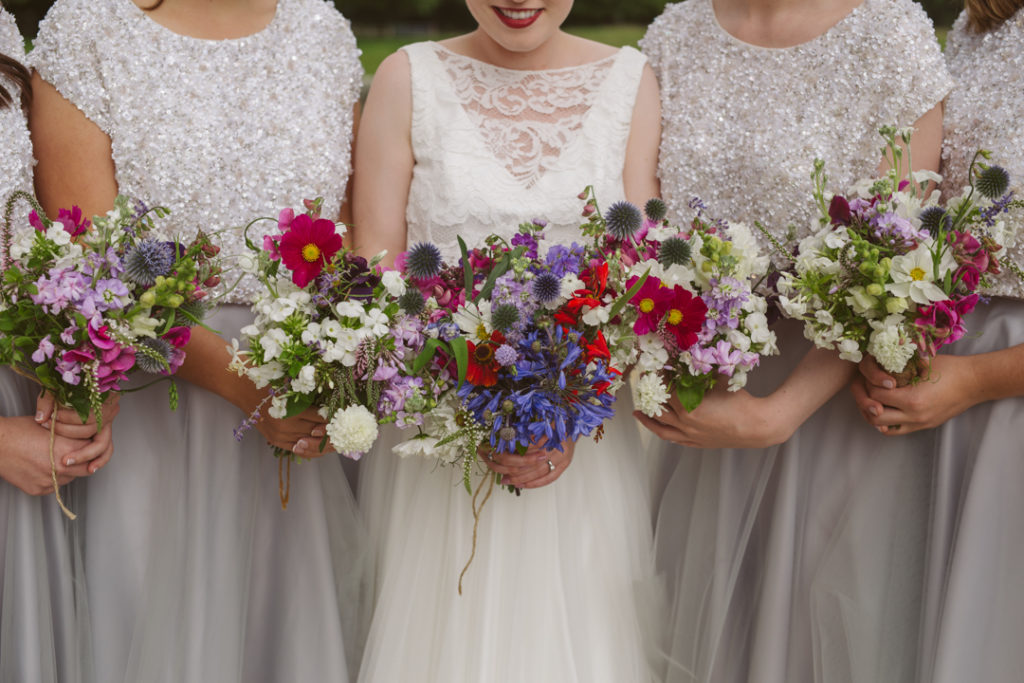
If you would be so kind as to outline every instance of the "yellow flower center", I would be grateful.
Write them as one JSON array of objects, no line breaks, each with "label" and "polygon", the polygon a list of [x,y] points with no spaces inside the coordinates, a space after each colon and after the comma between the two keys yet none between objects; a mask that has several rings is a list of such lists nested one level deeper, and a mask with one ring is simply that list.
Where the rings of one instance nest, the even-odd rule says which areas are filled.
[{"label": "yellow flower center", "polygon": [[321,250],[316,244],[310,243],[303,246],[301,253],[304,260],[310,263],[318,261],[321,256]]},{"label": "yellow flower center", "polygon": [[488,339],[489,337],[486,327],[483,322],[480,322],[477,327],[476,331],[476,335],[479,340],[483,341]]},{"label": "yellow flower center", "polygon": [[641,312],[645,313],[649,313],[654,310],[655,306],[653,299],[649,298],[645,298],[640,301],[639,308]]},{"label": "yellow flower center", "polygon": [[912,279],[916,281],[920,281],[924,279],[926,275],[925,271],[919,267],[915,267],[909,273]]},{"label": "yellow flower center", "polygon": [[668,324],[673,325],[677,325],[681,323],[683,319],[683,314],[680,310],[676,309],[671,309],[668,314],[667,320]]}]

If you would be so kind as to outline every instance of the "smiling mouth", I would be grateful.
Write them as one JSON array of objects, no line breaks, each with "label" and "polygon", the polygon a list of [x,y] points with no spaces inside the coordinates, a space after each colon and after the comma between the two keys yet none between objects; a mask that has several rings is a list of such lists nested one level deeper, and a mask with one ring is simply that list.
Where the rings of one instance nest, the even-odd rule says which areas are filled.
[{"label": "smiling mouth", "polygon": [[492,7],[498,17],[505,25],[516,29],[528,27],[538,19],[543,10],[541,9],[516,9],[497,7]]}]

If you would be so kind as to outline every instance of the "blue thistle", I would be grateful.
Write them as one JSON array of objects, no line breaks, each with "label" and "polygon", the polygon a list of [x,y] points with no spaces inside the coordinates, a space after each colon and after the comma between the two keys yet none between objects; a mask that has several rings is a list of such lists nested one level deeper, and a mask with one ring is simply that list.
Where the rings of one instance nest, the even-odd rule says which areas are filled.
[{"label": "blue thistle", "polygon": [[179,307],[177,311],[175,324],[191,327],[196,324],[195,320],[203,320],[208,314],[213,307],[205,300],[187,301]]},{"label": "blue thistle", "polygon": [[520,314],[518,309],[514,304],[508,303],[500,303],[492,309],[491,318],[493,327],[501,332],[506,333],[520,320]]},{"label": "blue thistle", "polygon": [[669,267],[675,265],[685,265],[690,261],[691,255],[691,248],[690,243],[683,239],[678,237],[671,237],[661,242],[658,253],[658,260],[661,265],[665,267]]},{"label": "blue thistle", "polygon": [[606,213],[605,220],[608,232],[617,239],[625,240],[631,237],[642,225],[642,216],[639,209],[631,203],[623,201],[610,205]]},{"label": "blue thistle", "polygon": [[442,256],[437,246],[428,242],[422,242],[414,245],[408,250],[406,257],[406,271],[412,277],[419,280],[425,280],[438,276],[442,265]]},{"label": "blue thistle", "polygon": [[[140,349],[136,356],[136,366],[145,372],[153,374],[159,374],[163,372],[167,369],[167,365],[163,363],[153,354]],[[143,338],[139,340],[139,345],[146,347],[152,351],[169,364],[171,358],[174,350],[171,344],[162,338],[157,337],[155,338]]]},{"label": "blue thistle", "polygon": [[660,222],[667,216],[667,206],[660,198],[652,198],[645,203],[644,211],[648,219],[653,222]]},{"label": "blue thistle", "polygon": [[918,216],[921,223],[921,229],[928,231],[929,234],[936,235],[943,231],[949,231],[952,227],[952,219],[944,209],[938,206],[931,206],[922,210]]},{"label": "blue thistle", "polygon": [[998,165],[992,165],[982,170],[978,175],[975,184],[975,188],[985,197],[989,199],[994,200],[1002,196],[1007,190],[1009,186],[1009,175],[1007,171]]},{"label": "blue thistle", "polygon": [[151,287],[155,282],[157,277],[167,275],[174,262],[174,249],[172,243],[149,240],[142,240],[129,250],[124,259],[125,273],[131,281],[145,287]]},{"label": "blue thistle", "polygon": [[425,302],[424,298],[420,290],[414,287],[409,287],[399,298],[398,302],[403,311],[410,315],[415,316],[422,312],[424,308]]},{"label": "blue thistle", "polygon": [[556,300],[561,295],[561,281],[559,277],[549,272],[542,272],[533,279],[531,289],[533,295],[541,304],[548,304]]}]

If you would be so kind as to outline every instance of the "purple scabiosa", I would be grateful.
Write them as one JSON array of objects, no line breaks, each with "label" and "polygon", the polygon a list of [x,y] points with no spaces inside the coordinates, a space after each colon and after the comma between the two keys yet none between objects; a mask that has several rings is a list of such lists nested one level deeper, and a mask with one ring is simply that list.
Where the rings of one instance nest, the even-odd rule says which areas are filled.
[{"label": "purple scabiosa", "polygon": [[507,344],[502,344],[495,352],[495,359],[500,366],[507,367],[515,364],[519,356],[515,348]]},{"label": "purple scabiosa", "polygon": [[991,200],[997,199],[1006,193],[1009,186],[1009,175],[1007,171],[998,165],[992,165],[983,169],[977,176],[975,182],[975,188],[985,197]]},{"label": "purple scabiosa", "polygon": [[428,242],[421,242],[412,246],[405,255],[405,263],[406,273],[411,277],[417,280],[427,280],[439,275],[442,264],[441,252],[437,246]]},{"label": "purple scabiosa", "polygon": [[145,239],[140,241],[126,253],[124,263],[125,273],[130,280],[144,287],[151,287],[155,282],[157,277],[167,275],[174,262],[173,246],[171,243]]},{"label": "purple scabiosa", "polygon": [[640,210],[634,205],[625,201],[613,203],[607,210],[605,216],[606,227],[609,234],[616,239],[623,241],[628,240],[642,226],[643,220]]}]

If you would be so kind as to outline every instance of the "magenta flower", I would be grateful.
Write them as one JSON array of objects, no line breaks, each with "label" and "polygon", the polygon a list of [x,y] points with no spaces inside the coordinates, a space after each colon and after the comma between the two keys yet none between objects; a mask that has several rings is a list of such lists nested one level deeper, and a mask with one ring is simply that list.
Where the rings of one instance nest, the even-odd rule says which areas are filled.
[{"label": "magenta flower", "polygon": [[337,233],[333,222],[326,219],[313,219],[305,214],[297,216],[292,222],[289,231],[282,235],[280,241],[280,252],[282,261],[292,272],[292,282],[299,287],[304,287],[318,275],[324,267],[342,247],[342,238]]},{"label": "magenta flower", "polygon": [[[636,307],[638,314],[637,319],[633,326],[634,332],[639,335],[647,334],[657,330],[670,304],[674,298],[672,290],[664,286],[658,278],[648,277],[636,294],[629,301]],[[627,283],[627,288],[631,288],[637,281],[638,277],[631,277]]]},{"label": "magenta flower", "polygon": [[851,220],[851,208],[849,203],[846,198],[840,195],[835,195],[830,204],[828,211],[831,221],[835,225],[849,225]]},{"label": "magenta flower", "polygon": [[276,261],[280,260],[281,256],[279,248],[279,242],[280,236],[274,236],[266,235],[263,239],[263,247],[264,251],[268,252],[271,261]]},{"label": "magenta flower", "polygon": [[175,374],[184,361],[186,354],[184,348],[190,340],[191,329],[187,327],[179,326],[170,329],[162,338],[169,343],[174,350],[168,359],[169,371],[164,371],[168,374]]}]

